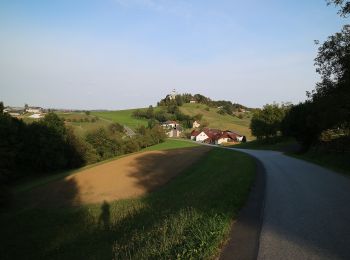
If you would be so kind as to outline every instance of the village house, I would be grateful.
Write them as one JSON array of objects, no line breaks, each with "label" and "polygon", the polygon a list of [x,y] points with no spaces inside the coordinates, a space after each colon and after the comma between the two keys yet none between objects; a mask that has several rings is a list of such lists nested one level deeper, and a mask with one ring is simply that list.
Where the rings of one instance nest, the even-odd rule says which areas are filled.
[{"label": "village house", "polygon": [[194,121],[192,125],[192,128],[196,128],[200,127],[200,123],[196,121]]},{"label": "village house", "polygon": [[162,122],[161,126],[166,129],[175,129],[181,125],[179,124],[175,121],[167,121],[163,123]]},{"label": "village house", "polygon": [[161,124],[161,125],[166,131],[167,136],[170,137],[180,137],[182,132],[182,128],[180,124],[175,121],[167,121]]},{"label": "village house", "polygon": [[197,101],[192,99],[191,101],[190,99],[190,103],[197,103]]},{"label": "village house", "polygon": [[26,112],[30,113],[34,113],[38,114],[42,113],[43,109],[44,108],[38,107],[28,107],[26,110]]},{"label": "village house", "polygon": [[7,107],[2,111],[5,113],[7,113],[12,116],[19,116],[23,114],[24,114],[25,110],[23,107]]},{"label": "village house", "polygon": [[234,142],[240,142],[243,140],[243,136],[235,132],[229,130],[223,131],[216,129],[212,129],[206,128],[201,131],[195,130],[194,129],[191,133],[190,139],[194,141],[212,144],[220,145],[225,143]]}]

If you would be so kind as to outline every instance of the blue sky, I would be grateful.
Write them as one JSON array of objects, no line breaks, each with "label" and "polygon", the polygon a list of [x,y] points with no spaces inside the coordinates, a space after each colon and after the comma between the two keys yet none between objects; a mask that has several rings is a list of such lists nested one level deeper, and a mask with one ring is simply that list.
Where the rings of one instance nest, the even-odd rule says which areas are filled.
[{"label": "blue sky", "polygon": [[118,109],[148,106],[155,103],[174,88],[179,92],[201,93],[215,99],[229,100],[253,107],[258,107],[271,102],[298,102],[305,99],[305,91],[313,89],[318,78],[312,62],[318,52],[313,40],[325,41],[326,37],[338,31],[349,20],[338,17],[336,7],[326,5],[324,0],[295,1],[291,0],[253,0],[249,1],[201,0],[56,0],[45,1],[28,0],[1,0],[0,6],[0,100],[11,105],[21,105],[25,103],[47,107],[90,109]]}]

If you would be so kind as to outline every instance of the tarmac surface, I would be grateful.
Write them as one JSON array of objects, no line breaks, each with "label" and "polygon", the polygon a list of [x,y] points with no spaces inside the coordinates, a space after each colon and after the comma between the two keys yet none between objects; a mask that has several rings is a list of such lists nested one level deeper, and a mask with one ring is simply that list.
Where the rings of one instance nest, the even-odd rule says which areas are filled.
[{"label": "tarmac surface", "polygon": [[[341,259],[350,259],[350,178],[314,164],[287,156],[280,152],[256,150],[234,149],[251,155],[261,162],[264,169],[265,182],[261,182],[265,191],[260,194],[262,207],[256,207],[255,220],[249,222],[260,234],[257,241],[252,241],[256,247],[247,244],[247,248],[256,248],[257,252],[246,255],[241,255],[233,252],[230,257],[220,257],[224,259]],[[253,197],[258,195],[253,190]],[[235,229],[239,231],[234,225],[233,234]],[[256,213],[259,209],[261,214]],[[247,227],[243,234],[247,232]],[[242,222],[239,218],[238,223]],[[243,220],[247,218],[243,216]]]}]

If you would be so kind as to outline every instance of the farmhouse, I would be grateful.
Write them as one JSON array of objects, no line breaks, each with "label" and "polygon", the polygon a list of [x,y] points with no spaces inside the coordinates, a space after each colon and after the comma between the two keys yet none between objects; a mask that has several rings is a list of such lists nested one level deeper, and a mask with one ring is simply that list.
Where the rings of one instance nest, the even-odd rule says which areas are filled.
[{"label": "farmhouse", "polygon": [[194,141],[196,141],[196,138],[201,132],[197,130],[193,130],[191,133],[190,139]]},{"label": "farmhouse", "polygon": [[201,131],[195,130],[194,129],[191,133],[191,140],[195,140],[194,141],[220,145],[221,144],[231,142],[240,142],[243,140],[243,136],[235,132],[229,130],[223,131],[222,131],[218,129],[212,129],[206,128]]},{"label": "farmhouse", "polygon": [[192,99],[191,101],[190,99],[190,103],[197,103],[197,101]]},{"label": "farmhouse", "polygon": [[175,121],[167,121],[161,124],[161,125],[166,131],[166,135],[167,133],[168,137],[180,137],[180,136],[182,132],[182,128],[180,124]]},{"label": "farmhouse", "polygon": [[26,110],[26,112],[31,113],[41,113],[43,110],[43,108],[39,107],[28,107]]},{"label": "farmhouse", "polygon": [[179,124],[175,121],[167,121],[163,123],[160,125],[164,128],[168,129],[172,129],[176,128],[180,126],[180,124]]},{"label": "farmhouse", "polygon": [[18,115],[24,114],[25,110],[24,108],[20,107],[7,107],[2,111],[6,113],[7,113],[12,116],[20,116]]},{"label": "farmhouse", "polygon": [[38,119],[42,118],[44,116],[41,114],[36,114],[38,113],[31,115],[30,114],[29,118]]}]

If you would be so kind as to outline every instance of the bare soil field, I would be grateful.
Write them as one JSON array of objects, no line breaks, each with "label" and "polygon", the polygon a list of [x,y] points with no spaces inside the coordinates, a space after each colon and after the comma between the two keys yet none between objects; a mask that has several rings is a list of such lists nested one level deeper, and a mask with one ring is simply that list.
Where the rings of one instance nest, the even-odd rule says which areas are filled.
[{"label": "bare soil field", "polygon": [[75,206],[88,203],[99,203],[105,201],[111,201],[121,199],[137,197],[149,192],[166,183],[188,167],[212,148],[204,146],[195,147],[171,150],[159,151],[150,151],[131,155],[87,169],[58,181],[52,182],[44,186],[39,187],[27,193],[25,201],[32,206],[50,206]]}]

